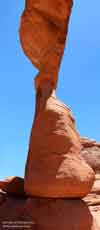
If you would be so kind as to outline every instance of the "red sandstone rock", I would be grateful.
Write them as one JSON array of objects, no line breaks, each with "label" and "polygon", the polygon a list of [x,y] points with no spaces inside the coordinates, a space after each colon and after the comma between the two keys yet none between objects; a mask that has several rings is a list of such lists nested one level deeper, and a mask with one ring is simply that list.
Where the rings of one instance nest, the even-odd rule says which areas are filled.
[{"label": "red sandstone rock", "polygon": [[99,194],[100,196],[100,174],[97,174],[95,177],[95,181],[92,188],[91,192],[94,193]]},{"label": "red sandstone rock", "polygon": [[[98,191],[95,190],[95,194],[92,193],[87,196],[84,200],[84,201],[76,199],[58,199],[38,198],[34,198],[36,197],[31,198],[23,196],[12,196],[11,194],[5,193],[0,191],[0,229],[4,229],[4,225],[5,227],[9,226],[9,229],[14,229],[14,225],[16,229],[22,228],[20,229],[42,230],[67,230],[65,229],[72,230],[100,230],[100,203],[99,198]],[[17,189],[16,194],[20,191],[20,185]],[[100,177],[96,176],[96,177],[99,182],[100,178]]]},{"label": "red sandstone rock", "polygon": [[[38,90],[39,98],[37,105],[35,120],[32,130],[30,142],[28,159],[26,167],[25,188],[27,193],[31,195],[39,195],[55,197],[57,196],[74,197],[81,197],[85,195],[89,192],[93,182],[94,175],[92,170],[84,161],[80,154],[81,148],[80,138],[75,128],[74,120],[70,110],[63,104],[53,97],[46,97],[50,94],[46,87],[42,94]],[[18,228],[26,229],[27,227],[34,230],[84,230],[100,230],[100,215],[99,198],[96,192],[98,192],[99,186],[94,185],[95,191],[92,188],[92,193],[85,198],[85,203],[81,200],[62,199],[28,198],[24,196],[23,179],[16,177],[12,177],[0,182],[0,187],[3,191],[0,192],[0,229],[9,228]],[[42,70],[35,85],[42,85],[41,79],[49,79],[50,75],[52,77],[54,85],[56,85],[58,66],[63,52],[65,40],[65,26],[70,14],[72,0],[46,1],[38,1],[26,0],[26,9],[23,15],[22,20],[21,38],[24,50],[34,64]],[[36,33],[37,31],[37,23],[42,29],[42,37],[40,36],[34,37],[34,41],[37,42],[35,51],[33,37],[36,24]],[[46,61],[43,59],[48,45],[50,42],[53,44],[48,53]],[[57,41],[56,50],[58,54],[58,59],[55,55],[54,48]],[[11,194],[21,195],[23,197],[15,197]],[[49,72],[52,68],[56,67],[56,71]],[[44,53],[42,53],[41,49],[44,49]],[[43,47],[46,43],[47,47]],[[94,192],[95,192],[95,201],[94,198]],[[61,31],[63,35],[60,36]],[[85,147],[87,147],[86,142],[85,143]],[[56,3],[60,3],[57,6]],[[43,68],[47,66],[47,69]]]},{"label": "red sandstone rock", "polygon": [[58,74],[59,69],[65,45],[66,38],[68,27],[69,17],[71,13],[72,4],[72,0],[26,0],[25,9],[21,18],[20,35],[21,44],[25,53],[34,65],[38,68],[40,72],[36,79],[36,88],[40,87],[41,81],[45,79],[50,81],[53,85],[55,89],[55,87],[57,82]]},{"label": "red sandstone rock", "polygon": [[[44,102],[45,95],[40,95],[37,101],[37,106],[35,119],[32,130],[30,140],[29,150],[28,157],[26,165],[25,174],[25,184],[24,186],[26,194],[31,196],[54,197],[83,197],[89,193],[93,184],[94,178],[94,174],[92,170],[85,162],[81,156],[81,147],[79,134],[76,131],[74,119],[70,110],[62,103],[53,96],[50,97]],[[46,90],[42,92],[46,92]]]},{"label": "red sandstone rock", "polygon": [[23,195],[23,196],[25,195],[24,190],[24,179],[23,179],[19,177],[11,176],[13,177],[8,177],[2,180],[0,180],[0,189],[1,189],[6,192],[11,194],[18,195]]},{"label": "red sandstone rock", "polygon": [[87,138],[81,138],[81,142],[83,147],[82,150],[82,155],[85,161],[92,167],[95,172],[96,173],[100,173],[100,143],[98,143],[94,140],[90,140]]},{"label": "red sandstone rock", "polygon": [[61,60],[65,45],[69,19],[71,12],[72,4],[72,0],[34,0],[26,0],[25,9],[21,18],[20,35],[21,43],[24,51],[31,61],[39,70],[39,72],[35,80],[36,92],[37,96],[35,120],[33,126],[31,134],[28,157],[25,172],[25,184],[24,186],[26,194],[31,196],[56,197],[83,197],[90,191],[94,180],[94,174],[91,168],[84,161],[80,154],[81,148],[80,138],[76,130],[73,117],[68,108],[53,96],[51,96],[53,91],[56,87]]},{"label": "red sandstone rock", "polygon": [[[20,198],[8,196],[6,200],[0,206],[0,229],[4,229],[4,226],[6,226],[6,230],[8,225],[10,230],[11,229],[21,229],[42,230],[95,230],[100,230],[100,210],[96,211],[95,212],[92,208],[92,211],[90,206],[88,207],[86,203],[84,201],[78,200],[57,199],[33,198]],[[13,227],[15,226],[16,228]]]},{"label": "red sandstone rock", "polygon": [[86,146],[86,148],[89,147],[97,146],[100,147],[100,143],[98,143],[93,139],[89,139],[85,137],[83,138],[81,138],[81,142],[83,147],[85,148]]}]

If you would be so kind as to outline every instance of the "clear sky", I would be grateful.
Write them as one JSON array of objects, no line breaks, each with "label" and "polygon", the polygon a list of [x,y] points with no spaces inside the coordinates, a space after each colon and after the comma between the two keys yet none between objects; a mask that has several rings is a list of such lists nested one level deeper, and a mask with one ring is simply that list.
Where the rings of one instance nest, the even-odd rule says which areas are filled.
[{"label": "clear sky", "polygon": [[[34,77],[37,71],[23,53],[20,45],[18,32],[21,13],[24,7],[24,0],[19,1],[13,0],[3,0],[0,4],[1,11],[0,12],[0,178],[13,175],[24,176],[24,168],[27,155],[30,132],[34,113],[35,97],[35,92],[33,82]],[[60,72],[59,81],[57,92],[57,96],[72,109],[73,112],[76,119],[76,124],[81,136],[86,136],[100,141],[100,0],[95,1],[87,0],[81,1],[77,0],[74,3],[70,25],[67,44]]]}]

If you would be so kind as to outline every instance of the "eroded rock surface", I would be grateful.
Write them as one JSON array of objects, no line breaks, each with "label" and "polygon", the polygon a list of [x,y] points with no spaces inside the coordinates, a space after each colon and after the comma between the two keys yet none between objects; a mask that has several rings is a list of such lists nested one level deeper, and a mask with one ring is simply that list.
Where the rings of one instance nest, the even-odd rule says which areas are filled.
[{"label": "eroded rock surface", "polygon": [[21,196],[21,195],[23,196],[25,195],[24,190],[24,179],[19,177],[13,176],[12,177],[8,177],[2,180],[0,180],[0,188],[4,193],[8,192],[6,193],[11,194],[15,195],[14,194],[18,196],[18,195]]},{"label": "eroded rock surface", "polygon": [[[0,229],[19,229],[46,230],[100,230],[100,199],[99,194],[100,186],[100,182],[96,180],[94,186],[94,173],[93,171],[84,160],[86,160],[86,155],[84,155],[84,149],[97,147],[92,142],[92,146],[85,140],[80,140],[80,137],[75,127],[75,122],[71,111],[63,103],[56,99],[55,94],[53,91],[56,87],[59,69],[65,45],[69,19],[72,6],[72,0],[26,0],[25,9],[22,16],[21,21],[20,33],[21,43],[25,53],[31,61],[40,71],[35,81],[36,89],[36,95],[37,99],[36,104],[36,112],[34,122],[31,133],[28,158],[27,160],[25,172],[25,182],[23,179],[16,177],[11,177],[4,180],[0,181]],[[93,159],[91,165],[88,159],[87,161],[92,167],[96,171],[98,167],[93,165]],[[78,199],[88,194],[91,189],[91,193],[84,200]],[[67,198],[75,198],[73,199],[65,199]]]},{"label": "eroded rock surface", "polygon": [[25,171],[25,178],[24,189],[26,194],[32,196],[53,197],[82,197],[89,193],[93,184],[94,178],[94,171],[86,164],[81,155],[81,144],[79,135],[75,127],[74,119],[70,111],[63,103],[56,99],[54,90],[56,89],[59,70],[62,57],[64,51],[68,28],[69,20],[73,2],[72,0],[39,0],[35,1],[31,0],[26,0],[25,9],[21,17],[20,30],[20,38],[23,50],[33,64],[38,68],[39,72],[35,80],[36,92],[36,111],[30,139],[29,150]]},{"label": "eroded rock surface", "polygon": [[94,173],[92,169],[87,165],[81,155],[81,146],[80,137],[75,127],[75,122],[71,110],[61,102],[53,95],[52,95],[45,100],[45,96],[42,92],[46,92],[46,88],[45,91],[41,92],[37,97],[37,105],[36,114],[31,133],[29,148],[28,158],[26,163],[25,176],[25,186],[24,186],[26,194],[31,196],[52,197],[82,197],[88,194],[90,191],[94,181]]},{"label": "eroded rock surface", "polygon": [[100,143],[98,143],[94,140],[93,140],[86,138],[81,138],[81,142],[83,147],[82,150],[82,155],[86,162],[92,167],[96,174],[99,173],[100,173]]},{"label": "eroded rock surface", "polygon": [[[23,227],[21,229],[42,230],[67,230],[65,229],[72,230],[100,230],[100,204],[92,206],[88,201],[84,201],[76,199],[71,200],[65,199],[58,199],[36,198],[26,198],[22,198],[10,196],[7,193],[6,197],[0,205],[0,229],[4,229],[4,224],[5,226],[9,225],[9,229],[19,229],[20,225],[21,226]],[[91,202],[92,200],[93,199],[91,195]],[[11,226],[16,226],[16,228],[15,228]]]},{"label": "eroded rock surface", "polygon": [[36,88],[37,88],[41,85],[41,81],[45,80],[49,80],[52,84],[54,89],[56,87],[61,60],[64,50],[66,38],[68,27],[69,18],[71,13],[72,4],[72,0],[35,0],[37,1],[31,0],[26,0],[25,9],[21,18],[20,35],[21,44],[25,53],[34,65],[39,69],[39,73],[35,81]]}]

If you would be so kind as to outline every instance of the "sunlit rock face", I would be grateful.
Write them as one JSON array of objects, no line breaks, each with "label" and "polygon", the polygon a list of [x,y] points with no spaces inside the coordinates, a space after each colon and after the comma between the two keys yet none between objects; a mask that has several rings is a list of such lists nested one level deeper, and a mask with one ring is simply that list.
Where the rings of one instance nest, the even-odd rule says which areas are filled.
[{"label": "sunlit rock face", "polygon": [[92,167],[96,174],[99,173],[100,173],[100,143],[98,143],[94,140],[87,138],[81,138],[82,150],[82,155],[85,161]]},{"label": "sunlit rock face", "polygon": [[20,37],[22,46],[25,53],[34,65],[40,70],[35,80],[36,94],[36,111],[33,126],[31,132],[28,155],[25,170],[25,176],[24,189],[27,195],[33,196],[50,197],[56,198],[61,197],[83,197],[90,192],[94,179],[94,171],[86,164],[81,155],[81,145],[80,138],[75,126],[75,122],[71,112],[65,105],[56,98],[55,93],[56,85],[57,87],[58,74],[67,36],[68,26],[70,16],[72,7],[72,0],[39,0],[35,1],[31,0],[26,0],[25,9],[21,17],[20,32]]},{"label": "sunlit rock face", "polygon": [[93,184],[94,178],[94,173],[92,169],[87,165],[81,155],[81,146],[80,137],[75,127],[75,122],[74,118],[70,109],[61,102],[53,95],[48,98],[45,103],[44,95],[42,98],[42,91],[37,98],[37,105],[36,114],[31,133],[28,156],[26,165],[25,174],[25,184],[24,186],[26,194],[31,196],[56,197],[83,197],[89,193]]},{"label": "sunlit rock face", "polygon": [[68,27],[69,17],[71,12],[72,4],[72,0],[35,0],[26,0],[26,2],[25,9],[21,18],[20,34],[20,38],[23,49],[25,53],[31,61],[39,70],[39,76],[37,76],[36,81],[36,87],[39,87],[41,81],[45,79],[49,79],[55,88],[57,83],[58,73],[65,45],[66,38]]},{"label": "sunlit rock face", "polygon": [[[35,80],[36,92],[36,110],[30,138],[28,155],[25,170],[25,178],[15,177],[9,177],[0,181],[0,229],[15,229],[50,230],[100,230],[100,175],[96,175],[94,185],[94,173],[88,162],[84,156],[83,152],[84,148],[91,147],[87,141],[80,138],[75,126],[75,120],[71,111],[68,107],[57,99],[55,95],[55,91],[61,59],[64,49],[67,32],[69,17],[71,12],[72,2],[71,0],[27,0],[26,3],[24,12],[21,19],[20,33],[21,43],[24,51],[34,65],[39,69],[39,73]],[[89,195],[83,199],[79,199],[87,195],[89,192]]]}]

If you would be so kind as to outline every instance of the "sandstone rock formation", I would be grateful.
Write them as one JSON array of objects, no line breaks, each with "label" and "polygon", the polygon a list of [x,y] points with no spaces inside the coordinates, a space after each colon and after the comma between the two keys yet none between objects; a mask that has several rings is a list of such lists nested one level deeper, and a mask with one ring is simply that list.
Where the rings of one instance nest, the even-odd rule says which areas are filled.
[{"label": "sandstone rock formation", "polygon": [[38,76],[35,78],[36,94],[36,111],[30,139],[29,150],[25,171],[25,178],[24,189],[27,195],[33,196],[50,197],[71,197],[82,197],[89,193],[93,184],[94,178],[94,171],[86,164],[81,155],[81,144],[79,135],[76,130],[73,116],[68,108],[56,98],[55,93],[60,65],[65,45],[69,19],[71,12],[72,4],[72,0],[39,0],[35,1],[31,0],[26,0],[25,9],[21,18],[20,35],[21,43],[24,51],[31,61],[39,70]]},{"label": "sandstone rock formation", "polygon": [[[36,117],[33,126],[30,139],[29,152],[26,166],[25,179],[25,192],[29,195],[33,196],[33,195],[37,196],[46,197],[82,197],[86,195],[90,190],[92,186],[94,179],[94,174],[93,172],[84,161],[80,154],[81,150],[80,138],[75,128],[75,122],[72,114],[70,110],[62,103],[57,99],[53,96],[49,97],[45,104],[46,105],[40,105],[37,111]],[[39,103],[41,100],[39,98]]]},{"label": "sandstone rock formation", "polygon": [[[39,69],[39,73],[35,80],[36,92],[36,112],[30,138],[29,151],[26,166],[24,179],[17,177],[11,177],[4,180],[0,181],[0,229],[19,229],[46,230],[100,230],[100,175],[96,175],[94,185],[94,173],[92,167],[97,173],[97,160],[94,166],[92,157],[90,161],[90,153],[94,148],[95,143],[91,141],[91,145],[86,139],[81,139],[75,127],[75,122],[71,110],[55,97],[55,90],[57,83],[59,69],[65,45],[68,23],[72,5],[72,0],[26,0],[25,9],[21,19],[20,35],[21,43],[25,53],[34,65]],[[87,159],[87,154],[89,151],[89,156]],[[83,200],[81,198],[85,197]]]},{"label": "sandstone rock formation", "polygon": [[100,143],[98,143],[94,140],[91,140],[87,138],[81,138],[82,148],[82,155],[85,160],[92,168],[95,172],[96,174],[99,173],[100,173]]},{"label": "sandstone rock formation", "polygon": [[38,68],[40,72],[36,78],[35,82],[36,88],[38,88],[43,80],[49,80],[55,89],[57,82],[59,69],[65,45],[67,31],[68,29],[68,25],[69,17],[71,12],[72,4],[72,0],[35,0],[26,0],[25,10],[24,11],[21,19],[20,36],[22,46],[25,53],[29,58],[34,65]]},{"label": "sandstone rock formation", "polygon": [[18,196],[18,195],[21,196],[21,195],[23,196],[25,195],[24,190],[24,179],[20,178],[21,177],[11,176],[13,177],[8,177],[2,180],[0,180],[0,188],[3,192],[7,192],[9,194],[14,194]]},{"label": "sandstone rock formation", "polygon": [[[56,199],[40,198],[20,197],[14,196],[7,193],[4,194],[1,190],[0,195],[0,228],[1,230],[5,228],[6,229],[19,229],[42,230],[67,230],[65,229],[72,230],[100,230],[100,200],[99,195],[95,192],[93,195],[92,193],[87,196],[84,200],[84,201],[77,199]],[[1,200],[1,196],[2,198],[2,203]],[[9,228],[6,227],[8,226]]]}]

